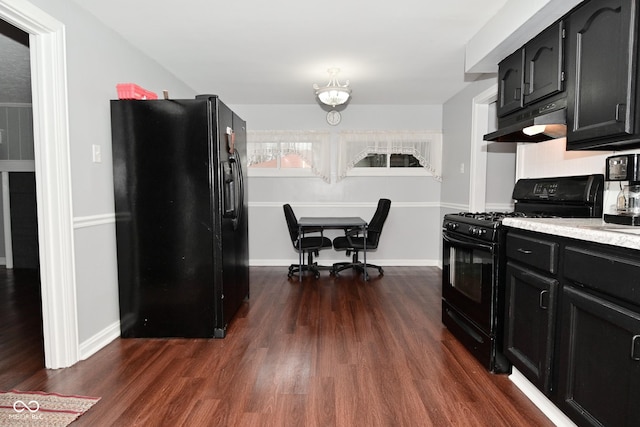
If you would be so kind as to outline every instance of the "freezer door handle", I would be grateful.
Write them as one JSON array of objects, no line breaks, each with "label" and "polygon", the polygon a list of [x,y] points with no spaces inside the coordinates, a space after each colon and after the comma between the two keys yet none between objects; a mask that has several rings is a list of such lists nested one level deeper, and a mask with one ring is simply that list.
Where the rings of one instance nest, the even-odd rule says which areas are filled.
[{"label": "freezer door handle", "polygon": [[242,216],[242,209],[244,201],[244,178],[238,151],[235,150],[230,156],[228,162],[223,162],[224,188],[224,218],[232,218],[233,226],[233,230],[237,229],[239,223]]},{"label": "freezer door handle", "polygon": [[234,174],[234,163],[230,161],[226,162],[223,162],[223,207],[224,217],[229,218],[235,218],[236,214],[236,208],[237,204],[236,199],[236,186]]},{"label": "freezer door handle", "polygon": [[244,172],[242,168],[242,165],[239,152],[235,149],[234,157],[234,161],[236,165],[236,170],[237,174],[236,179],[238,183],[238,196],[236,199],[236,217],[234,223],[234,229],[237,228],[238,224],[242,218],[244,205],[245,193]]}]

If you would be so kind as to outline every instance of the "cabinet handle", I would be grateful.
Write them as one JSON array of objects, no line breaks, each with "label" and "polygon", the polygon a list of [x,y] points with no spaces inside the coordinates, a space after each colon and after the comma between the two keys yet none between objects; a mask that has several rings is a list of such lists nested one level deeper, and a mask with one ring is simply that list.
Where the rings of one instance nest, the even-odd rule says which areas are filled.
[{"label": "cabinet handle", "polygon": [[522,249],[524,248],[519,248],[518,247],[517,252],[527,255],[528,255],[532,254],[532,250]]},{"label": "cabinet handle", "polygon": [[521,97],[521,90],[520,88],[516,88],[514,91],[514,100],[519,100]]},{"label": "cabinet handle", "polygon": [[636,361],[640,361],[640,344],[640,335],[636,335],[632,337],[631,348],[631,358]]},{"label": "cabinet handle", "polygon": [[547,295],[549,291],[548,290],[544,290],[540,292],[539,299],[539,307],[544,310],[547,310],[549,305],[545,304],[544,298],[545,300],[545,295]]},{"label": "cabinet handle", "polygon": [[624,117],[626,114],[626,104],[618,103],[620,104],[616,104],[615,111],[615,121],[619,122],[624,121]]}]

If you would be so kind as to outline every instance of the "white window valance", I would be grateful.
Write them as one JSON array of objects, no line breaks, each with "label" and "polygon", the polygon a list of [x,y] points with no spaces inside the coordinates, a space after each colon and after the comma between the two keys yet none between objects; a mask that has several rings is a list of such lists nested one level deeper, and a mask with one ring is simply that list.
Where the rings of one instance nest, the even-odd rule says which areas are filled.
[{"label": "white window valance", "polygon": [[342,131],[339,136],[338,167],[337,176],[339,180],[347,176],[347,172],[355,166],[359,161],[372,154],[409,154],[414,156],[422,167],[428,170],[436,180],[441,181],[442,147],[442,133],[437,131]]},{"label": "white window valance", "polygon": [[249,166],[270,161],[291,154],[296,154],[309,164],[313,173],[330,183],[330,133],[326,131],[310,131],[270,130],[247,130],[248,161]]}]

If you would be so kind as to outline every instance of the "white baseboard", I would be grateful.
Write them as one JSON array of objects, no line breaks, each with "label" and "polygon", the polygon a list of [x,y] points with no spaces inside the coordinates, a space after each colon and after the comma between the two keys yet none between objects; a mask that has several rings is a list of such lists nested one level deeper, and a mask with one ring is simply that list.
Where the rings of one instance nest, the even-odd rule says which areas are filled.
[{"label": "white baseboard", "polygon": [[84,360],[88,358],[120,336],[120,322],[116,321],[104,329],[79,345],[80,360]]},{"label": "white baseboard", "polygon": [[508,377],[514,384],[520,390],[540,409],[547,418],[557,426],[562,427],[576,427],[576,425],[537,388],[521,373],[516,369],[512,367],[512,374]]},{"label": "white baseboard", "polygon": [[[378,259],[368,259],[369,262],[378,265],[385,267],[397,266],[401,267],[422,266],[432,266],[441,267],[441,259],[400,259],[396,260],[392,259],[386,259],[382,260]],[[249,259],[249,266],[288,266],[297,261],[289,259]],[[346,258],[326,259],[314,259],[321,265],[332,265],[333,263],[349,261],[349,259],[345,257]]]}]

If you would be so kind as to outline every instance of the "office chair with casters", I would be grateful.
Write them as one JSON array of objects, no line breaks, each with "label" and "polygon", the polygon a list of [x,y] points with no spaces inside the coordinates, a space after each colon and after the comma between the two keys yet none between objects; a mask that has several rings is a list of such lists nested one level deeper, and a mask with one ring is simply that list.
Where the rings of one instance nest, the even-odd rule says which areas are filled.
[{"label": "office chair with casters", "polygon": [[[292,243],[296,251],[303,256],[307,254],[307,263],[300,265],[296,263],[289,266],[288,275],[289,279],[296,273],[301,274],[306,271],[312,272],[316,278],[320,277],[319,267],[313,259],[314,255],[318,256],[321,249],[331,248],[332,244],[331,240],[323,235],[322,228],[307,230],[298,238],[299,231],[298,222],[293,210],[289,204],[283,205],[284,213]],[[318,235],[307,235],[320,233]]]},{"label": "office chair with casters", "polygon": [[[345,250],[347,257],[353,253],[352,262],[342,262],[333,264],[331,274],[337,274],[341,271],[352,268],[362,272],[367,268],[376,268],[381,276],[384,272],[383,267],[368,263],[366,265],[358,259],[358,253],[364,249],[365,238],[361,234],[362,230],[358,229],[352,229],[350,230],[345,230],[345,236],[336,237],[333,241],[333,246],[335,250]],[[378,203],[377,208],[367,228],[366,247],[366,251],[377,249],[382,230],[390,209],[391,203],[390,199],[380,199]]]}]

